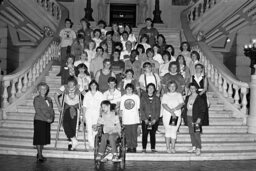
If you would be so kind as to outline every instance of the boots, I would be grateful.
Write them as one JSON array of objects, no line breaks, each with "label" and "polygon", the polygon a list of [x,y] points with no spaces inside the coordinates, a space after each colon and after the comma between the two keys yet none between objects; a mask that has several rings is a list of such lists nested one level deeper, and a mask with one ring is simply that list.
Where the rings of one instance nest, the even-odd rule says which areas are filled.
[{"label": "boots", "polygon": [[72,143],[72,147],[71,150],[75,150],[75,149],[78,145],[78,139],[77,141],[76,137],[72,137],[74,138],[71,138]]}]

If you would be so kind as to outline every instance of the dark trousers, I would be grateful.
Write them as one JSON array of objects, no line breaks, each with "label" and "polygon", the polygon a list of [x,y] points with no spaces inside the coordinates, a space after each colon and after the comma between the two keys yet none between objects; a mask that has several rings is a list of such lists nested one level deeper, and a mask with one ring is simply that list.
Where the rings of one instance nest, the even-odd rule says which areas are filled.
[{"label": "dark trousers", "polygon": [[104,133],[106,134],[102,134],[100,145],[99,149],[99,153],[104,154],[107,146],[107,141],[109,141],[109,143],[112,149],[112,153],[117,153],[116,141],[119,136],[118,133],[114,133],[112,134]]},{"label": "dark trousers", "polygon": [[136,148],[137,146],[137,134],[138,124],[134,124],[130,125],[124,125],[125,127],[125,134],[126,138],[127,148]]},{"label": "dark trousers", "polygon": [[201,143],[201,136],[200,132],[196,132],[195,134],[194,129],[194,128],[192,124],[192,118],[191,116],[187,116],[187,122],[189,130],[189,132],[191,140],[192,146],[200,149],[202,148]]},{"label": "dark trousers", "polygon": [[146,149],[147,145],[148,133],[150,133],[150,139],[151,149],[155,149],[156,139],[156,133],[158,126],[158,122],[157,122],[153,125],[152,126],[152,130],[148,130],[148,125],[145,124],[145,121],[142,121],[142,143],[143,149]]},{"label": "dark trousers", "polygon": [[61,72],[65,66],[67,61],[67,51],[68,47],[61,47],[60,52],[60,63],[61,69],[60,74]]},{"label": "dark trousers", "polygon": [[77,116],[77,112],[76,115],[75,114],[74,118],[71,118],[70,112],[70,108],[68,108],[64,110],[63,125],[64,131],[68,139],[70,139],[74,137],[75,137],[76,133]]}]

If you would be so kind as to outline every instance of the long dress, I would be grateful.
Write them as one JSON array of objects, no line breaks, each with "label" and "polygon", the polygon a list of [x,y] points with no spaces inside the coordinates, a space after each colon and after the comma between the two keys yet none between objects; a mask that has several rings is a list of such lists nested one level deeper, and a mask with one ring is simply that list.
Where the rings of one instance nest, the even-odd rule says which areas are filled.
[{"label": "long dress", "polygon": [[[192,77],[192,82],[198,85],[199,89],[198,87],[198,93],[200,93],[204,88],[204,83],[205,79],[206,79],[204,75],[203,75],[198,78],[194,77],[196,76],[194,74]],[[206,112],[204,118],[202,122],[202,125],[207,126],[209,125],[209,116],[208,105],[204,106],[206,107]],[[207,98],[206,93],[202,94],[201,97],[205,100],[205,104],[207,104]]]}]

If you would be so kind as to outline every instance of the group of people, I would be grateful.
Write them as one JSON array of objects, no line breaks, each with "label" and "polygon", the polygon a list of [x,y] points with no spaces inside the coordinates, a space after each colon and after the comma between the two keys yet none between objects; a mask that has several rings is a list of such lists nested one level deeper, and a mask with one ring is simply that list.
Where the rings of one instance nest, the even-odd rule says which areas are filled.
[{"label": "group of people", "polygon": [[[189,42],[181,42],[180,52],[176,53],[173,46],[166,44],[165,37],[154,28],[152,19],[146,18],[146,27],[141,29],[138,38],[134,35],[130,26],[121,24],[113,23],[110,31],[105,30],[106,25],[105,21],[99,21],[96,29],[91,29],[88,21],[81,19],[81,29],[76,32],[72,29],[72,23],[70,19],[65,19],[65,28],[60,31],[61,60],[61,70],[59,74],[62,85],[54,96],[59,112],[63,114],[63,128],[69,141],[68,150],[74,150],[78,144],[76,133],[78,115],[83,116],[88,136],[89,149],[94,149],[94,141],[98,125],[104,125],[104,135],[97,158],[100,159],[106,149],[106,141],[109,140],[114,155],[113,160],[117,159],[116,155],[115,139],[122,133],[120,124],[124,126],[127,145],[127,152],[136,152],[137,144],[138,129],[142,128],[142,152],[146,153],[148,133],[150,134],[151,152],[156,152],[156,132],[161,119],[165,129],[166,149],[167,153],[175,153],[175,144],[178,131],[182,121],[188,126],[192,144],[192,149],[188,152],[194,152],[199,156],[201,152],[201,139],[202,125],[209,125],[208,107],[206,94],[208,85],[204,70],[204,65],[200,63],[200,54],[196,51],[191,51]],[[34,100],[34,105],[36,112],[34,126],[35,130],[34,137],[34,143],[38,148],[38,158],[43,161],[42,150],[42,145],[49,144],[49,128],[54,119],[54,113],[52,109],[52,100],[46,96],[46,92],[50,88],[43,82],[38,86],[39,95]],[[39,138],[39,134],[48,137],[43,140]],[[62,101],[58,100],[60,95],[64,97]]]}]

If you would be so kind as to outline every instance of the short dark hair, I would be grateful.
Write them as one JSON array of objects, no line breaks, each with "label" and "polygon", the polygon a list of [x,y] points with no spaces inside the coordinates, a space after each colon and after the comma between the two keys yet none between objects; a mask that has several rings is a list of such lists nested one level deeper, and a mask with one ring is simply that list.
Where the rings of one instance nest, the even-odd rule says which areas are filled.
[{"label": "short dark hair", "polygon": [[99,45],[96,49],[96,53],[97,51],[97,50],[101,49],[103,51],[105,50],[100,46]]},{"label": "short dark hair", "polygon": [[73,76],[69,76],[67,80],[67,83],[72,82],[76,85],[77,85],[77,79]]},{"label": "short dark hair", "polygon": [[37,85],[37,89],[38,91],[41,86],[48,88],[47,89],[47,91],[49,91],[49,87],[47,83],[43,82],[41,82]]},{"label": "short dark hair", "polygon": [[121,34],[124,35],[122,34],[127,34],[129,37],[129,33],[126,31],[125,31]]},{"label": "short dark hair", "polygon": [[159,34],[157,37],[157,41],[160,36],[163,40],[163,44],[165,45],[166,44],[166,40],[163,34]]},{"label": "short dark hair", "polygon": [[111,62],[111,60],[109,59],[105,59],[103,60],[103,64],[104,64],[108,62],[112,63]]},{"label": "short dark hair", "polygon": [[136,52],[137,55],[140,53],[136,50],[138,49],[134,49],[131,51],[131,55],[133,52]]},{"label": "short dark hair", "polygon": [[108,83],[113,82],[115,82],[117,85],[117,79],[114,77],[109,77],[108,79]]},{"label": "short dark hair", "polygon": [[190,84],[189,82],[188,88],[190,88],[192,86],[196,87],[197,90],[199,88],[197,84],[193,82],[191,82]]},{"label": "short dark hair", "polygon": [[125,26],[129,27],[130,31],[128,34],[131,34],[132,33],[132,29],[131,25],[127,24],[124,26],[127,27]]},{"label": "short dark hair", "polygon": [[150,62],[146,62],[143,64],[143,68],[147,67],[148,66],[152,67],[152,64]]},{"label": "short dark hair", "polygon": [[168,68],[169,72],[171,68],[174,64],[175,65],[177,66],[177,73],[178,71],[178,66],[179,66],[177,62],[176,61],[172,61],[172,63],[171,61]]},{"label": "short dark hair", "polygon": [[149,83],[146,87],[146,92],[148,92],[148,89],[151,85],[154,89],[154,93],[156,91],[156,87],[155,84],[151,83]]},{"label": "short dark hair", "polygon": [[89,83],[88,88],[91,92],[91,85],[94,84],[96,85],[96,89],[98,92],[99,88],[99,85],[96,80],[93,80]]},{"label": "short dark hair", "polygon": [[134,75],[134,71],[131,69],[127,69],[125,72],[126,75],[129,71],[130,73],[131,71],[132,75]]},{"label": "short dark hair", "polygon": [[147,34],[143,34],[140,39],[140,43],[141,42],[143,38],[147,38],[146,44],[147,43],[149,42],[149,36]]},{"label": "short dark hair", "polygon": [[178,89],[178,85],[176,81],[169,81],[167,84],[167,89],[169,92],[169,88],[168,87],[172,84],[174,84],[176,88],[175,91]]},{"label": "short dark hair", "polygon": [[70,28],[72,28],[73,24],[72,20],[70,18],[66,18],[65,20],[65,24],[66,22],[70,22],[71,26],[70,24]]},{"label": "short dark hair", "polygon": [[175,50],[173,46],[171,45],[166,45],[165,50],[167,51],[168,48],[171,48],[172,50],[171,55],[174,56],[175,52]]},{"label": "short dark hair", "polygon": [[134,93],[135,88],[133,84],[129,83],[127,85],[126,83],[125,90],[128,88],[131,88]]},{"label": "short dark hair", "polygon": [[90,23],[87,19],[83,18],[81,20],[80,18],[80,23],[83,22],[85,22],[86,23],[88,28],[90,28]]},{"label": "short dark hair", "polygon": [[106,34],[106,36],[109,35],[113,36],[113,31],[107,31]]},{"label": "short dark hair", "polygon": [[100,25],[101,24],[105,25],[103,27],[105,28],[107,25],[105,21],[103,20],[99,20],[97,24]]},{"label": "short dark hair", "polygon": [[101,107],[102,105],[111,106],[111,102],[108,100],[103,100],[101,103]]},{"label": "short dark hair", "polygon": [[196,55],[198,61],[199,59],[200,61],[200,54],[196,51],[192,51],[191,54],[191,58],[193,54]]},{"label": "short dark hair", "polygon": [[189,51],[191,51],[190,44],[189,43],[185,41],[186,42],[182,42],[180,46],[180,50],[183,51],[183,45],[186,44],[187,44],[188,48],[186,49]]},{"label": "short dark hair", "polygon": [[195,65],[195,69],[198,65],[199,66],[203,69],[204,69],[204,65],[200,63],[198,63]]},{"label": "short dark hair", "polygon": [[171,60],[171,56],[169,52],[168,51],[164,51],[162,54],[162,56],[163,58],[166,54],[168,56],[169,62]]},{"label": "short dark hair", "polygon": [[99,31],[100,35],[101,38],[102,33],[100,29],[95,29],[93,32],[93,34],[94,36],[97,31],[98,33]]},{"label": "short dark hair", "polygon": [[136,48],[137,52],[139,48],[142,49],[142,53],[145,53],[145,49],[143,45],[142,44],[138,44]]},{"label": "short dark hair", "polygon": [[154,54],[154,50],[152,48],[148,48],[146,51],[146,55],[147,54],[150,52]]},{"label": "short dark hair", "polygon": [[90,75],[88,71],[88,67],[83,63],[82,63],[78,65],[77,68],[79,70],[81,68],[85,69],[85,73],[88,77]]},{"label": "short dark hair", "polygon": [[114,44],[114,48],[115,50],[117,46],[121,47],[121,52],[123,49],[123,44],[120,42],[115,42]]}]

